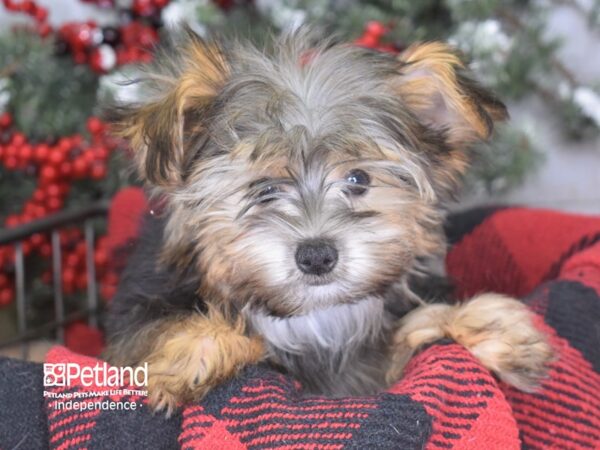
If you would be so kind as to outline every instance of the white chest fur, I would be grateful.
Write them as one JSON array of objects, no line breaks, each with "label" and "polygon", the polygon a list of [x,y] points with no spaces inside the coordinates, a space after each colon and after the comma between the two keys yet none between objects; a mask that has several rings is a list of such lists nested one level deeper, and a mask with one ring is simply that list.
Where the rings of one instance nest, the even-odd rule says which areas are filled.
[{"label": "white chest fur", "polygon": [[381,299],[373,297],[351,304],[344,304],[316,310],[307,314],[285,318],[275,317],[267,314],[263,311],[245,310],[244,313],[252,329],[264,337],[270,349],[276,353],[283,352],[295,355],[321,353],[337,354],[341,352],[346,352],[359,347],[366,342],[376,339],[380,335],[385,323],[384,305]]}]

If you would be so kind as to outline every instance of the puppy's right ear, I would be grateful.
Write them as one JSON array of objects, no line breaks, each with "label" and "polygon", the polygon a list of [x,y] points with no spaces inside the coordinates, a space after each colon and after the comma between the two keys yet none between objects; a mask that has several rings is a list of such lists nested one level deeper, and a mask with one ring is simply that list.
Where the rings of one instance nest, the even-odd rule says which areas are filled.
[{"label": "puppy's right ear", "polygon": [[206,130],[206,124],[203,120],[203,113],[208,109],[226,81],[229,71],[223,52],[216,43],[207,43],[191,31],[187,30],[180,50],[176,50],[174,56],[165,50],[155,65],[158,70],[140,81],[152,92],[142,92],[151,97],[149,101],[131,105],[123,105],[112,108],[108,115],[115,133],[129,141],[134,154],[134,158],[141,178],[153,185],[168,188],[180,185]]}]

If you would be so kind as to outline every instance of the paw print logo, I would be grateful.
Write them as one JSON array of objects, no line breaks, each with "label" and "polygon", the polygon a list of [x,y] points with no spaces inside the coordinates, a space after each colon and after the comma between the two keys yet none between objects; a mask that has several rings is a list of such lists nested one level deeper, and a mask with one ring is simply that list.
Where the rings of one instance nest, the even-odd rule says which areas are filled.
[{"label": "paw print logo", "polygon": [[66,386],[66,364],[62,363],[53,364],[45,363],[43,364],[44,384],[45,387],[49,387]]}]

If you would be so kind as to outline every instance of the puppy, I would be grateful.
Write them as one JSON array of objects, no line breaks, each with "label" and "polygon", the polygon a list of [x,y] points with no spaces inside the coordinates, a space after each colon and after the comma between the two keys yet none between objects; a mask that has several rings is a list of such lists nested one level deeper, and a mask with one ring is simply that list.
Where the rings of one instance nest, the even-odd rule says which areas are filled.
[{"label": "puppy", "polygon": [[519,301],[489,293],[460,304],[428,304],[411,289],[412,281],[425,273],[429,261],[443,257],[446,246],[442,229],[444,202],[456,192],[469,163],[469,145],[489,138],[495,122],[507,119],[505,106],[473,80],[454,50],[439,42],[416,44],[398,56],[377,53],[349,45],[312,42],[308,34],[300,31],[275,41],[272,49],[259,50],[247,43],[220,44],[204,41],[190,32],[177,50],[168,52],[145,80],[150,97],[142,104],[116,108],[115,131],[130,141],[139,174],[165,202],[163,214],[148,219],[142,239],[125,272],[107,321],[109,362],[119,365],[149,364],[149,401],[154,408],[172,412],[179,404],[201,398],[210,388],[235,375],[242,367],[264,360],[299,379],[308,393],[336,396],[372,394],[383,390],[401,377],[403,367],[418,348],[442,338],[451,338],[467,348],[501,379],[525,391],[534,389],[553,353],[544,336],[533,326],[530,313]]}]

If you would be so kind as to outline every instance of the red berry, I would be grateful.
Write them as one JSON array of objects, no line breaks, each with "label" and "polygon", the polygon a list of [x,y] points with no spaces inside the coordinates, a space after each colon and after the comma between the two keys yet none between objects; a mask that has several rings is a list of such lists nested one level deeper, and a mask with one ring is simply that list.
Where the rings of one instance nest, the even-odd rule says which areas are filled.
[{"label": "red berry", "polygon": [[73,291],[73,285],[75,281],[76,275],[73,269],[69,268],[65,268],[62,273],[62,280],[64,289],[66,293],[69,293]]},{"label": "red berry", "polygon": [[18,147],[22,146],[27,140],[25,136],[21,133],[17,132],[13,134],[11,141],[12,144]]},{"label": "red berry", "polygon": [[4,253],[5,263],[14,264],[15,258],[15,248],[13,247],[10,247],[6,248]]},{"label": "red berry", "polygon": [[48,243],[44,243],[40,248],[40,255],[41,255],[45,258],[49,258],[52,254],[52,248],[50,244]]},{"label": "red berry", "polygon": [[70,228],[72,229],[68,230],[68,234],[71,240],[75,242],[76,241],[81,241],[80,243],[85,246],[85,244],[82,240],[83,238],[83,234],[81,230],[77,228]]},{"label": "red berry", "polygon": [[105,249],[97,249],[95,252],[94,256],[94,260],[97,267],[102,267],[106,265],[108,261],[108,255]]},{"label": "red berry", "polygon": [[55,166],[60,166],[61,163],[64,162],[65,158],[65,154],[57,149],[58,148],[54,148],[52,152],[51,152],[49,156],[48,161]]},{"label": "red berry", "polygon": [[19,152],[19,148],[13,144],[9,144],[5,149],[5,158],[15,158],[17,157]]},{"label": "red berry", "polygon": [[45,37],[49,35],[52,31],[52,30],[51,26],[47,23],[42,23],[38,28],[38,32],[41,37]]},{"label": "red berry", "polygon": [[36,205],[35,204],[31,202],[28,202],[24,205],[23,212],[24,215],[28,215],[33,217],[36,207]]},{"label": "red berry", "polygon": [[14,293],[13,289],[9,288],[5,288],[1,290],[0,291],[0,306],[6,306],[12,303],[14,297]]},{"label": "red berry", "polygon": [[7,286],[9,283],[9,279],[7,275],[3,273],[0,273],[0,288],[3,287]]},{"label": "red berry", "polygon": [[60,196],[61,192],[59,185],[55,183],[48,185],[45,191],[50,197],[56,197]]},{"label": "red berry", "polygon": [[39,233],[35,233],[37,234],[33,234],[30,238],[31,245],[36,248],[38,248],[44,243],[45,239],[44,235],[43,235]]},{"label": "red berry", "polygon": [[41,170],[40,174],[40,178],[42,182],[46,184],[51,182],[54,181],[57,177],[58,173],[55,167],[51,166],[44,166]]},{"label": "red berry", "polygon": [[107,236],[105,235],[101,236],[97,239],[97,249],[109,247],[108,246],[109,240]]},{"label": "red berry", "polygon": [[63,207],[63,202],[61,198],[57,197],[52,197],[48,199],[47,205],[49,210],[54,212],[59,210]]},{"label": "red berry", "polygon": [[62,162],[59,168],[60,175],[63,177],[67,178],[71,176],[73,171],[72,165],[69,161],[66,161]]},{"label": "red berry", "polygon": [[74,269],[73,269],[69,267],[64,267],[62,271],[62,276],[63,282],[68,282],[72,283],[74,280],[76,275]]},{"label": "red berry", "polygon": [[76,252],[75,252],[68,254],[65,261],[65,265],[74,268],[78,266],[81,260],[79,256]]},{"label": "red berry", "polygon": [[39,203],[43,203],[46,197],[46,191],[42,190],[38,188],[38,189],[35,190],[32,197],[35,202]]},{"label": "red berry", "polygon": [[92,167],[91,174],[91,178],[95,180],[99,180],[105,178],[107,171],[106,166],[102,164],[97,164]]},{"label": "red berry", "polygon": [[153,14],[155,10],[152,0],[134,0],[132,8],[135,13],[141,16],[149,16]]},{"label": "red berry", "polygon": [[83,137],[79,134],[76,134],[72,136],[71,135],[70,140],[72,147],[78,147],[82,145],[83,141]]},{"label": "red berry", "polygon": [[89,164],[86,159],[80,156],[73,163],[73,175],[77,178],[82,178],[86,176],[88,171],[89,165]]},{"label": "red berry", "polygon": [[48,11],[44,8],[40,7],[38,7],[36,13],[35,12],[35,17],[38,22],[45,22],[45,19],[46,21],[48,15]]},{"label": "red berry", "polygon": [[366,33],[375,37],[378,39],[382,37],[388,30],[388,28],[380,22],[378,21],[369,21],[365,27],[365,31]]},{"label": "red berry", "polygon": [[107,148],[103,147],[98,147],[96,150],[96,155],[98,160],[105,161],[109,156],[109,151]]},{"label": "red berry", "polygon": [[95,117],[90,117],[87,122],[87,128],[91,134],[97,134],[101,133],[104,129],[104,125],[102,121],[99,118]]},{"label": "red berry", "polygon": [[82,258],[84,257],[87,251],[87,247],[85,241],[84,243],[83,241],[76,244],[74,251]]},{"label": "red berry", "polygon": [[118,275],[114,272],[111,271],[107,273],[104,278],[105,283],[111,284],[113,285],[117,285],[119,281],[119,279]]},{"label": "red berry", "polygon": [[65,153],[69,152],[73,146],[73,144],[71,140],[67,138],[61,138],[58,142],[57,147],[56,145],[56,150],[60,150],[60,152],[64,154]]},{"label": "red berry", "polygon": [[33,149],[30,144],[25,144],[20,148],[19,155],[22,162],[29,163],[33,158]]},{"label": "red berry", "polygon": [[96,155],[94,149],[90,148],[86,150],[85,151],[82,155],[82,156],[87,162],[92,163],[96,160]]},{"label": "red berry", "polygon": [[32,214],[24,212],[24,213],[21,214],[20,220],[21,224],[24,224],[32,221],[34,218]]},{"label": "red berry", "polygon": [[45,162],[48,157],[50,150],[48,145],[44,144],[40,144],[34,149],[35,159],[39,162]]},{"label": "red berry", "polygon": [[0,115],[0,128],[8,128],[12,123],[12,116],[7,112],[6,112]]},{"label": "red berry", "polygon": [[5,160],[4,164],[7,169],[12,170],[17,168],[19,164],[18,163],[18,159],[15,157],[6,157]]},{"label": "red berry", "polygon": [[[33,248],[31,243],[27,241],[23,241],[22,243],[22,247],[24,255],[27,256],[31,253],[32,249]],[[29,219],[25,222],[29,222],[33,219],[31,218],[27,218]]]},{"label": "red berry", "polygon": [[20,224],[20,220],[18,216],[16,215],[10,215],[6,218],[5,222],[5,226],[8,228],[11,228],[16,226]]},{"label": "red berry", "polygon": [[23,11],[28,14],[35,14],[36,10],[37,10],[37,6],[34,1],[30,0],[23,0],[22,5]]},{"label": "red berry", "polygon": [[116,291],[116,287],[111,285],[105,284],[101,286],[101,294],[104,299],[109,300],[115,295]]}]

